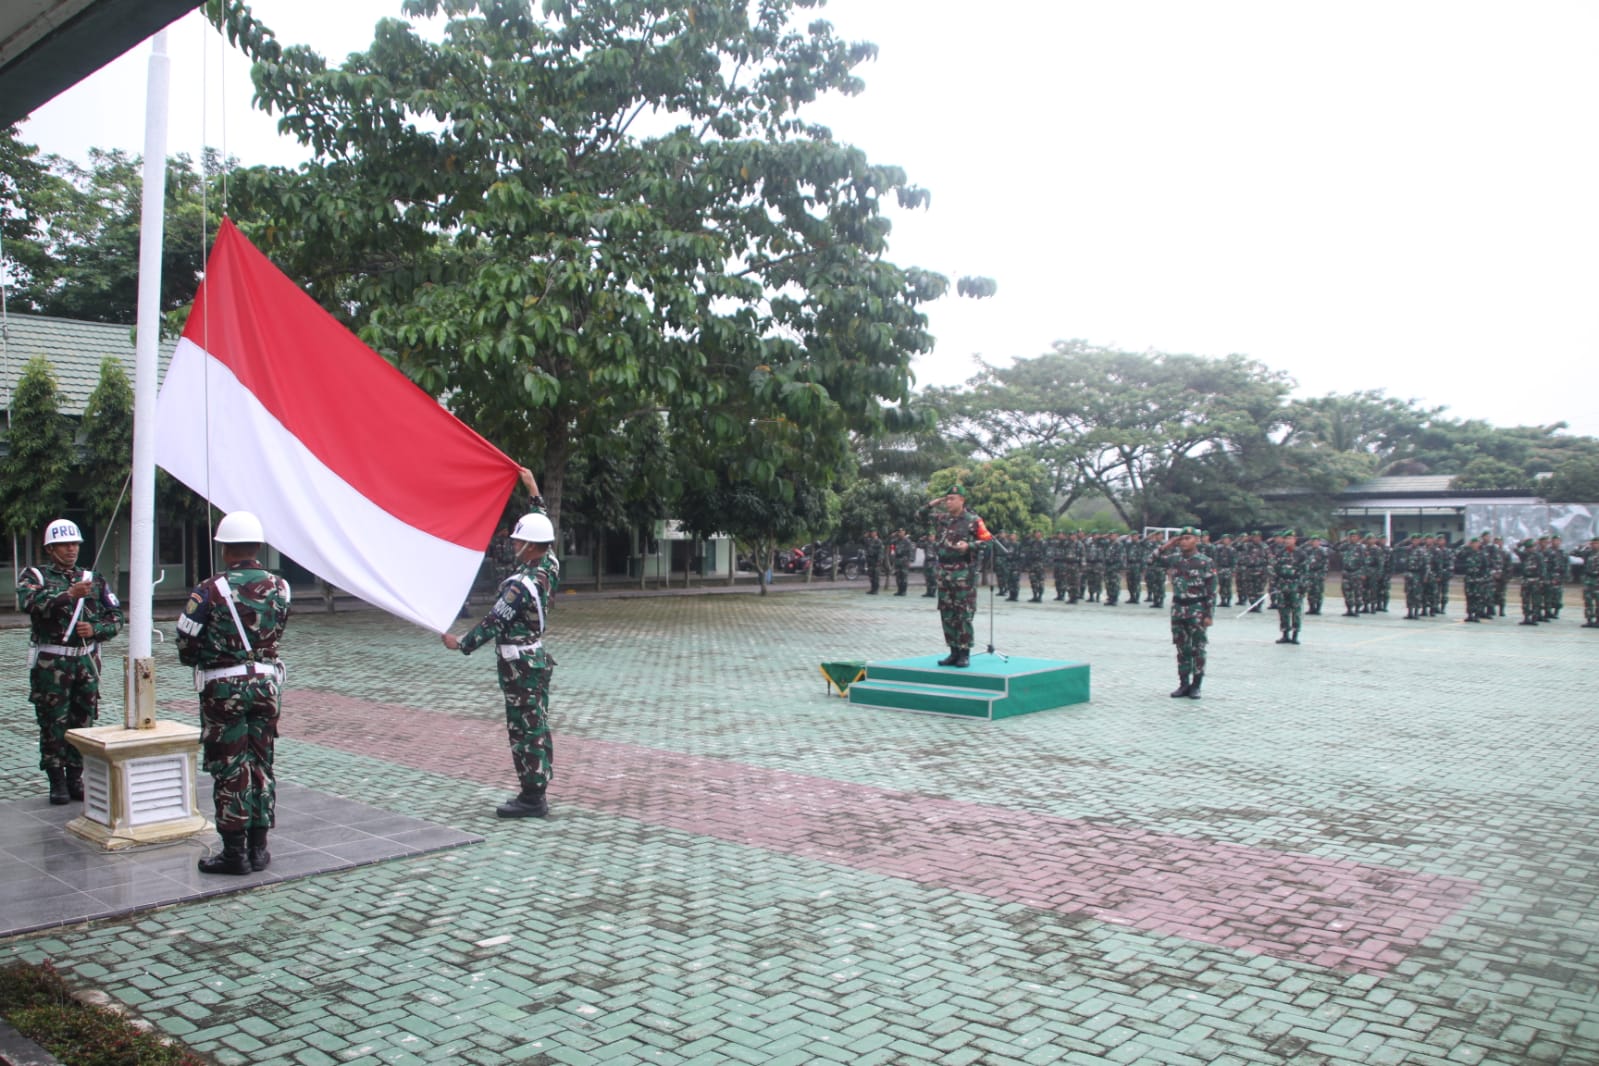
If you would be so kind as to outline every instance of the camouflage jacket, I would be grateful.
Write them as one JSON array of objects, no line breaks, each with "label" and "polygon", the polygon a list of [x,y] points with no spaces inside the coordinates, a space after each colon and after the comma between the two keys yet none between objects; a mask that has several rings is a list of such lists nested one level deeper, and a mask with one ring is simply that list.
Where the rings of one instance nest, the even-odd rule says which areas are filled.
[{"label": "camouflage jacket", "polygon": [[1167,554],[1165,563],[1171,586],[1173,618],[1185,614],[1191,617],[1208,618],[1212,617],[1216,595],[1216,574],[1212,559],[1199,552],[1186,556],[1177,551]]},{"label": "camouflage jacket", "polygon": [[[17,577],[17,591],[22,610],[30,617],[30,638],[32,643],[79,647],[114,637],[124,620],[122,607],[102,576],[96,575],[90,595],[76,601],[67,593],[70,586],[82,580],[86,571],[80,568],[62,569],[53,564],[22,568]],[[93,635],[83,638],[76,633],[76,622],[88,622],[93,629]]]},{"label": "camouflage jacket", "polygon": [[[537,644],[549,631],[550,599],[559,586],[560,564],[554,553],[547,553],[538,563],[521,565],[501,582],[496,599],[485,618],[459,640],[462,654],[468,654],[492,640],[495,644],[514,648]],[[527,656],[534,666],[544,666],[548,655],[540,646]]]},{"label": "camouflage jacket", "polygon": [[193,589],[177,625],[177,645],[180,663],[202,669],[216,669],[251,662],[269,662],[278,660],[278,644],[290,614],[291,592],[287,582],[251,561],[231,565],[226,571],[208,578]]}]

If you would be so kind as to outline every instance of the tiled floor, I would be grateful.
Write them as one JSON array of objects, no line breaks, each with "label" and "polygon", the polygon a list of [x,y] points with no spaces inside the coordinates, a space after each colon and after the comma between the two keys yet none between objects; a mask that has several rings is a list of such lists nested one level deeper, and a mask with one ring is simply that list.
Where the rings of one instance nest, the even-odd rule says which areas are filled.
[{"label": "tiled floor", "polygon": [[[214,831],[181,842],[107,851],[65,830],[66,823],[79,814],[82,805],[50,806],[45,796],[0,803],[0,937],[210,897],[383,860],[406,857],[482,841],[482,837],[290,783],[280,785],[277,813],[280,826],[269,834],[270,864],[266,870],[243,876],[202,875],[196,862],[220,846]],[[208,781],[198,788],[199,808],[206,813],[212,801]]]},{"label": "tiled floor", "polygon": [[[504,822],[492,810],[513,788],[492,659],[447,653],[435,636],[372,614],[296,616],[285,645],[292,664],[279,751],[280,781],[483,837],[481,843],[18,936],[0,943],[0,957],[46,958],[225,1066],[432,1064],[1020,1064],[1129,1062],[1183,1065],[1599,1063],[1599,726],[1590,689],[1599,636],[1572,610],[1555,626],[1462,625],[1458,616],[1408,622],[1397,615],[1307,617],[1300,646],[1277,645],[1273,616],[1219,612],[1202,700],[1168,699],[1176,674],[1165,614],[1139,606],[992,603],[993,642],[1005,654],[1090,661],[1095,679],[1090,703],[991,722],[865,709],[828,695],[816,672],[822,660],[895,658],[937,649],[932,601],[837,590],[801,595],[559,599],[553,612],[555,779],[549,820]],[[11,690],[0,705],[0,825],[44,809],[26,704]],[[176,667],[160,676],[163,716],[192,719],[193,696]],[[0,631],[0,663],[20,659],[21,635]],[[992,605],[984,593],[978,629],[986,644]]]}]

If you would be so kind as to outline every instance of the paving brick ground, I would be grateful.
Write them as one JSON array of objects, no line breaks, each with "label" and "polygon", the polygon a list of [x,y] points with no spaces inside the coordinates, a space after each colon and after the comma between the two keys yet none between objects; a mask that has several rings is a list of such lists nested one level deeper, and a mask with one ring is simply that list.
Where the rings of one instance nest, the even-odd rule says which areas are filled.
[{"label": "paving brick ground", "polygon": [[[47,958],[221,1062],[308,1066],[341,1063],[1599,1063],[1599,734],[1589,693],[1599,636],[1570,611],[1558,626],[1464,625],[1454,619],[1311,617],[1301,647],[1277,646],[1271,617],[1221,614],[1202,701],[1170,700],[1174,663],[1163,612],[1127,606],[998,603],[993,616],[998,651],[1092,663],[1091,703],[992,723],[857,708],[829,695],[818,662],[937,651],[932,601],[842,590],[766,596],[562,597],[555,612],[557,778],[548,822],[497,822],[491,809],[512,787],[491,660],[445,653],[434,636],[373,613],[296,616],[284,648],[292,663],[279,762],[285,779],[484,835],[487,843],[1,942],[0,957]],[[32,795],[40,786],[25,695],[8,667],[0,713],[0,800]],[[193,692],[174,663],[160,674],[164,716],[192,717]],[[20,663],[23,634],[1,631],[0,663]],[[989,641],[986,592],[978,642]]]}]

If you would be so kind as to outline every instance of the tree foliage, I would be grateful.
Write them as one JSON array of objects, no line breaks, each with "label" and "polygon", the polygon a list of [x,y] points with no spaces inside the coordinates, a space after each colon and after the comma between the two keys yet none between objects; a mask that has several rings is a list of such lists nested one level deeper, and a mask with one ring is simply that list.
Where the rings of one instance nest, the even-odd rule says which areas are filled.
[{"label": "tree foliage", "polygon": [[47,522],[65,512],[67,501],[67,477],[73,462],[73,438],[68,418],[61,412],[59,388],[47,359],[36,355],[23,367],[12,402],[7,455],[0,462],[0,516],[4,517],[7,532],[34,537],[39,536]]},{"label": "tree foliage", "polygon": [[928,199],[898,167],[879,165],[800,116],[805,104],[826,92],[858,93],[857,66],[876,55],[873,45],[840,41],[826,21],[793,24],[807,0],[765,0],[747,5],[547,0],[539,14],[524,0],[409,0],[407,16],[446,18],[441,40],[429,40],[400,18],[379,22],[371,46],[334,68],[307,48],[283,48],[239,0],[213,0],[211,15],[253,59],[257,101],[315,154],[297,170],[256,169],[234,180],[235,200],[261,221],[245,229],[281,267],[484,435],[543,471],[541,483],[558,520],[568,466],[585,441],[651,411],[667,412],[674,430],[687,421],[716,448],[698,451],[708,462],[742,468],[715,472],[722,484],[783,501],[793,474],[771,454],[744,454],[749,418],[783,420],[820,440],[908,425],[909,360],[932,345],[920,306],[947,290],[945,277],[889,263],[884,200],[917,207]]}]

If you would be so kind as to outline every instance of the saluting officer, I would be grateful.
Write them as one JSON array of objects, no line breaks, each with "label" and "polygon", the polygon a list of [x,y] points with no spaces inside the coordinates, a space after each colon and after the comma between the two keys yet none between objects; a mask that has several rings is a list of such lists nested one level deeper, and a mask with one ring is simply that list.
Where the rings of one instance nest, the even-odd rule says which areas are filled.
[{"label": "saluting officer", "polygon": [[275,823],[275,752],[284,672],[277,649],[290,612],[291,594],[288,582],[262,568],[257,558],[265,538],[260,520],[250,512],[234,511],[220,521],[213,539],[222,547],[224,570],[194,587],[177,624],[177,645],[180,663],[193,667],[200,704],[201,738],[204,770],[213,777],[215,820],[224,847],[221,854],[198,861],[201,873],[241,875],[265,869],[270,862],[268,833]]},{"label": "saluting officer", "polygon": [[[1207,630],[1212,625],[1216,593],[1216,578],[1213,564],[1209,557],[1198,551],[1199,535],[1193,527],[1185,527],[1178,536],[1166,542],[1161,549],[1161,558],[1165,560],[1171,585],[1172,603],[1170,618],[1172,640],[1177,649],[1177,662],[1180,685],[1170,696],[1198,699],[1206,667]],[[1175,544],[1176,554],[1170,551]]]},{"label": "saluting officer", "polygon": [[507,726],[514,768],[520,784],[519,794],[495,809],[501,818],[544,817],[548,812],[546,790],[553,777],[553,740],[548,721],[548,691],[555,660],[544,647],[551,597],[559,585],[560,565],[551,549],[555,540],[554,527],[544,510],[544,500],[530,471],[522,467],[521,476],[532,498],[533,509],[519,519],[510,536],[517,569],[501,582],[496,599],[487,616],[462,638],[446,633],[441,636],[444,647],[467,654],[492,640],[495,646],[498,678],[505,701]]},{"label": "saluting officer", "polygon": [[946,644],[951,653],[938,665],[963,668],[968,666],[973,634],[972,620],[976,607],[975,566],[979,544],[992,538],[982,519],[967,509],[963,487],[955,484],[941,501],[942,513],[935,516],[937,534],[939,574],[939,610]]},{"label": "saluting officer", "polygon": [[66,740],[66,731],[93,725],[99,703],[100,643],[116,635],[123,621],[121,606],[104,579],[76,566],[83,537],[75,523],[59,518],[47,524],[42,543],[51,563],[43,567],[27,567],[18,575],[17,589],[21,607],[30,617],[29,685],[39,731],[40,766],[49,780],[49,803],[59,806],[83,798],[81,753]]}]

